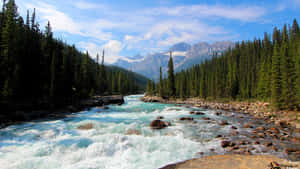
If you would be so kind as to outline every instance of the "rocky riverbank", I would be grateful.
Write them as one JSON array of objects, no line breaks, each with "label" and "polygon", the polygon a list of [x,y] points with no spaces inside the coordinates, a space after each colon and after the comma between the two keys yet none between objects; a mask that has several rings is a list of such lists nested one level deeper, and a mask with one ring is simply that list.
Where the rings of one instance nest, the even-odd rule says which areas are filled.
[{"label": "rocky riverbank", "polygon": [[296,169],[300,167],[300,162],[289,162],[289,161],[272,156],[268,155],[263,155],[265,156],[259,155],[254,156],[246,155],[218,155],[214,156],[209,156],[198,159],[194,159],[174,164],[171,164],[161,168],[162,169],[265,169],[273,167],[271,165],[280,167],[280,169]]},{"label": "rocky riverbank", "polygon": [[252,115],[255,118],[261,119],[269,123],[274,123],[277,125],[288,125],[297,129],[300,130],[300,112],[294,111],[273,111],[269,103],[261,102],[233,102],[225,103],[205,101],[201,99],[197,98],[191,98],[184,100],[176,99],[170,100],[164,99],[160,97],[154,96],[146,96],[140,99],[145,102],[156,102],[174,104],[186,104],[205,109],[220,110],[240,113]]},{"label": "rocky riverbank", "polygon": [[62,107],[49,110],[50,109],[45,109],[30,111],[25,110],[27,111],[20,110],[12,112],[4,113],[3,111],[0,115],[0,128],[3,128],[10,125],[20,123],[36,120],[49,119],[54,119],[63,118],[70,114],[71,113],[79,112],[85,109],[88,109],[92,107],[100,107],[107,108],[104,106],[111,104],[123,104],[124,100],[123,96],[119,95],[113,95],[111,96],[95,96],[89,99],[86,99],[79,102],[75,104]]},{"label": "rocky riverbank", "polygon": [[[166,100],[159,97],[151,97],[147,96],[142,98],[142,101],[149,102],[157,102],[175,104],[191,109],[191,116],[183,117],[177,120],[194,125],[200,124],[204,122],[221,126],[229,126],[232,131],[228,134],[221,134],[216,136],[216,139],[220,140],[219,144],[224,150],[223,154],[254,155],[271,154],[294,161],[300,161],[300,132],[298,119],[299,112],[272,112],[269,103],[254,102],[256,103],[236,102],[226,103],[208,102],[198,99],[176,100]],[[223,120],[221,121],[217,118],[210,118],[196,108],[205,109],[210,109],[213,114],[220,117],[221,116],[229,120]],[[214,155],[215,150],[211,149],[211,153],[198,152],[203,157]],[[239,126],[232,125],[232,121],[238,122]],[[193,120],[195,116],[199,116],[201,120]]]}]

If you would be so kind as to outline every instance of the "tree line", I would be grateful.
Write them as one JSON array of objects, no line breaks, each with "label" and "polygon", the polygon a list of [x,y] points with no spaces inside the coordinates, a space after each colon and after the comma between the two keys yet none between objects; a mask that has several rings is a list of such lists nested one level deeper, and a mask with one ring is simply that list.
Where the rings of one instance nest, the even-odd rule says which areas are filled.
[{"label": "tree line", "polygon": [[[184,70],[175,74],[175,81],[171,80],[173,75],[168,75],[168,78],[164,79],[160,76],[159,82],[155,85],[154,81],[149,81],[145,92],[149,95],[156,95],[169,98],[171,97],[184,99],[191,97],[197,97],[210,100],[216,100],[220,99],[231,100],[258,100],[271,102],[276,109],[300,110],[300,30],[296,18],[291,26],[284,25],[282,29],[275,28],[272,34],[265,33],[263,39],[255,39],[251,41],[244,41],[236,43],[234,48],[230,48],[219,56],[215,53],[211,60],[206,60],[199,65],[195,65],[188,70]],[[173,66],[169,66],[168,74],[172,73]],[[172,62],[172,56],[169,62]]]},{"label": "tree line", "polygon": [[3,0],[2,10],[0,14],[0,104],[2,109],[15,107],[18,105],[48,105],[52,106],[70,104],[84,98],[97,94],[102,95],[135,93],[143,89],[142,77],[132,72],[126,71],[122,69],[104,65],[104,51],[102,57],[102,63],[99,65],[99,54],[95,62],[90,56],[88,52],[84,53],[78,51],[74,45],[70,46],[62,41],[54,38],[50,22],[46,26],[44,31],[40,30],[35,11],[30,15],[28,10],[25,20],[19,15],[16,4],[14,0]]}]

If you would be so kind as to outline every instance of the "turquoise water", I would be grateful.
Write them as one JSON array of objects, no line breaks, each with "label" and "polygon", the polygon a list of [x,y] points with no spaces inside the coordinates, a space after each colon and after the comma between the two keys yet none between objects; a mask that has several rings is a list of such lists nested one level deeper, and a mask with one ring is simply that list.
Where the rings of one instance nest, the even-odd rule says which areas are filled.
[{"label": "turquoise water", "polygon": [[[178,121],[179,118],[185,116],[192,116],[188,113],[195,108],[179,107],[175,105],[170,105],[155,103],[144,103],[139,101],[140,95],[125,97],[125,104],[118,106],[111,106],[106,110],[99,108],[94,108],[88,111],[73,114],[64,119],[40,122],[32,122],[19,125],[10,126],[0,130],[0,168],[5,169],[30,169],[34,168],[41,169],[62,169],[85,169],[89,168],[94,169],[149,169],[161,167],[167,164],[181,161],[192,158],[200,157],[199,152],[208,152],[212,149],[219,153],[224,152],[220,147],[220,140],[214,138],[216,135],[230,132],[230,126],[220,126],[214,123],[208,123],[201,120],[201,116],[193,116],[196,120],[198,124]],[[163,116],[165,121],[170,121],[173,125],[163,130],[152,130],[148,125],[159,116]],[[216,116],[209,110],[201,110],[206,114],[205,116],[221,120],[222,117]],[[89,130],[79,130],[78,127],[89,123],[93,124],[93,129]],[[142,134],[138,135],[127,135],[126,132],[131,129],[137,130]]]}]

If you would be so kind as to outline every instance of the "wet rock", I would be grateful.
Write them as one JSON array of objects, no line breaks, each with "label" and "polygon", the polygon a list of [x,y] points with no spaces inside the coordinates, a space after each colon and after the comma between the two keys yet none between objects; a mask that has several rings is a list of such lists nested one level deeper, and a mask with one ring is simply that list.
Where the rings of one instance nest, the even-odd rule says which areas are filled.
[{"label": "wet rock", "polygon": [[229,146],[231,142],[229,141],[222,141],[221,143],[221,147],[224,148],[228,147]]},{"label": "wet rock", "polygon": [[258,127],[257,126],[256,130],[264,131],[266,129],[262,126]]},{"label": "wet rock", "polygon": [[295,143],[300,144],[300,139],[295,137],[290,140]]},{"label": "wet rock", "polygon": [[242,140],[243,141],[239,141],[238,144],[239,145],[246,145],[246,141]]},{"label": "wet rock", "polygon": [[280,121],[279,123],[280,127],[284,128],[288,128],[289,126],[287,122],[285,121]]},{"label": "wet rock", "polygon": [[94,128],[92,127],[94,127],[92,123],[87,123],[89,124],[86,124],[78,126],[78,129],[83,130],[89,130]]},{"label": "wet rock", "polygon": [[267,147],[269,147],[273,145],[273,143],[271,142],[266,142],[263,144]]},{"label": "wet rock", "polygon": [[268,130],[269,131],[265,131],[265,134],[269,135],[269,136],[274,134],[272,132]]},{"label": "wet rock", "polygon": [[229,124],[228,122],[224,120],[224,121],[219,122],[218,124],[222,126],[226,125],[230,125]]},{"label": "wet rock", "polygon": [[280,132],[279,129],[275,128],[276,127],[271,127],[269,130],[274,133],[277,134],[281,133]]},{"label": "wet rock", "polygon": [[247,124],[246,125],[245,123],[244,128],[253,128],[251,125]]},{"label": "wet rock", "polygon": [[295,148],[286,148],[285,151],[288,155],[288,153],[297,152],[297,149]]},{"label": "wet rock", "polygon": [[191,111],[190,114],[195,114],[195,111]]},{"label": "wet rock", "polygon": [[257,136],[261,138],[265,138],[265,134],[263,133],[257,133]]},{"label": "wet rock", "polygon": [[222,112],[217,112],[214,114],[218,116],[222,115]]},{"label": "wet rock", "polygon": [[277,150],[279,149],[274,146],[272,146],[271,149],[275,151],[279,151]]},{"label": "wet rock", "polygon": [[237,131],[232,131],[231,134],[233,136],[238,135],[240,133]]},{"label": "wet rock", "polygon": [[134,129],[131,129],[127,130],[125,134],[128,135],[141,135],[141,132],[138,130]]},{"label": "wet rock", "polygon": [[191,117],[182,117],[178,119],[181,121],[193,121],[195,119]]},{"label": "wet rock", "polygon": [[201,156],[204,155],[204,152],[199,152],[199,153]]},{"label": "wet rock", "polygon": [[240,148],[238,147],[240,146],[236,145],[231,149],[236,150]]},{"label": "wet rock", "polygon": [[171,126],[172,125],[171,122],[167,122],[169,121],[165,122],[165,123],[167,126]]},{"label": "wet rock", "polygon": [[205,115],[205,113],[198,111],[191,111],[190,114],[199,115]]},{"label": "wet rock", "polygon": [[207,117],[203,117],[200,119],[205,120],[209,120],[211,119]]},{"label": "wet rock", "polygon": [[224,136],[221,135],[217,135],[216,138],[220,138]]},{"label": "wet rock", "polygon": [[205,115],[205,113],[201,112],[195,112],[195,115]]},{"label": "wet rock", "polygon": [[222,148],[231,147],[235,146],[235,143],[231,141],[225,141],[227,140],[221,142],[221,146]]},{"label": "wet rock", "polygon": [[155,119],[160,120],[165,118],[163,116],[159,116]]},{"label": "wet rock", "polygon": [[168,126],[167,125],[164,121],[159,120],[155,120],[151,122],[150,127],[153,129],[162,129]]},{"label": "wet rock", "polygon": [[239,129],[235,126],[230,127],[235,130]]}]

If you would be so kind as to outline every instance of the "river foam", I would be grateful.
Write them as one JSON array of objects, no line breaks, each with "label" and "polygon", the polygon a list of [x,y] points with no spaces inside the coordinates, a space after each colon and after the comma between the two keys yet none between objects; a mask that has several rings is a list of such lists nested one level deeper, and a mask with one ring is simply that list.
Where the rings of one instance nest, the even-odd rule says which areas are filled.
[{"label": "river foam", "polygon": [[[216,132],[226,132],[227,128],[218,128],[218,125],[212,124],[205,124],[196,126],[192,124],[188,124],[178,121],[179,117],[188,116],[191,109],[188,108],[156,103],[144,103],[138,100],[142,96],[128,96],[125,100],[125,104],[121,106],[109,106],[109,110],[104,110],[100,108],[94,108],[89,111],[84,111],[73,115],[67,118],[59,120],[43,122],[33,122],[20,125],[16,125],[0,130],[0,168],[7,169],[27,169],[36,168],[47,169],[60,168],[85,169],[89,168],[96,169],[148,169],[161,167],[167,164],[181,161],[192,158],[199,157],[199,152],[208,152],[213,149],[218,152],[224,151],[218,147],[220,141],[215,139]],[[150,122],[159,116],[163,116],[165,121],[170,121],[173,125],[163,130],[152,130],[149,126]],[[93,128],[89,130],[79,130],[78,127],[87,124],[92,124]],[[127,130],[135,130],[139,131],[140,135],[126,135]],[[209,111],[205,111],[209,116],[213,116]],[[201,122],[201,118],[195,119]]]}]

